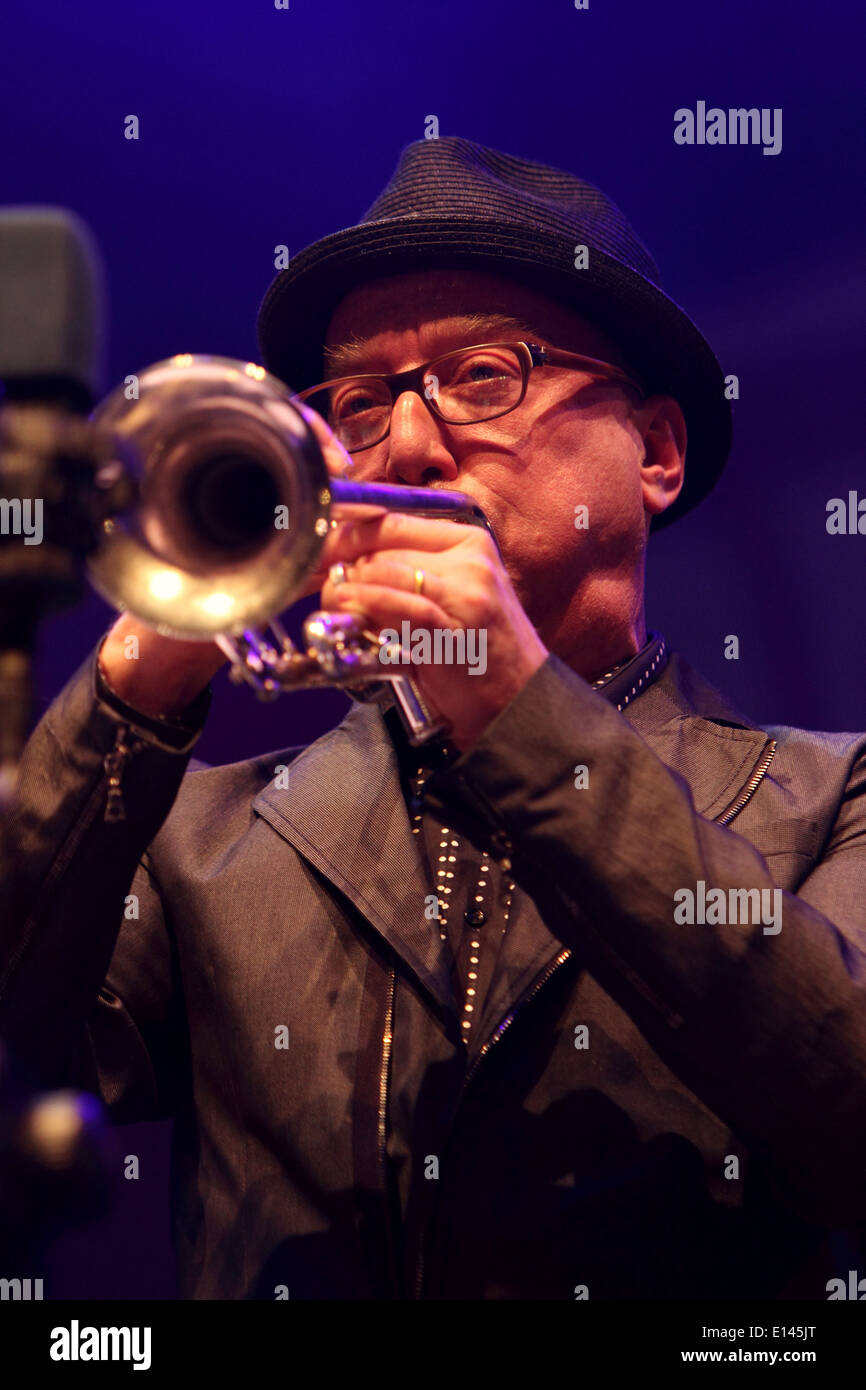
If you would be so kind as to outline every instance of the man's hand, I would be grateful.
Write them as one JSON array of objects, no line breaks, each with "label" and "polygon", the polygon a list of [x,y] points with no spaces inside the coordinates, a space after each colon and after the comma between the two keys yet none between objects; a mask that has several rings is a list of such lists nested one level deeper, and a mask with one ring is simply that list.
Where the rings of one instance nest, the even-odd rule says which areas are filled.
[{"label": "man's hand", "polygon": [[[322,590],[322,608],[363,613],[377,632],[389,627],[400,632],[402,622],[408,619],[412,633],[449,629],[455,634],[472,629],[484,634],[486,645],[486,671],[473,674],[471,665],[412,664],[398,669],[411,678],[435,711],[450,721],[450,739],[464,752],[473,745],[496,715],[511,701],[549,655],[519,602],[490,535],[481,528],[441,519],[421,518],[408,513],[388,513],[380,517],[341,523],[326,539],[322,558],[328,565],[343,561],[348,581],[336,584],[329,578]],[[424,571],[423,593],[415,593],[415,570]],[[477,635],[470,651],[479,652]]]},{"label": "man's hand", "polygon": [[[130,613],[124,613],[116,621],[105,640],[99,656],[100,670],[111,689],[123,700],[141,713],[154,717],[178,715],[201,692],[228,658],[214,642],[185,640],[164,636]],[[319,416],[298,401],[297,406],[316,436],[323,450],[327,467],[332,476],[342,475],[351,460]],[[309,579],[297,599],[318,592],[326,576],[328,566],[320,567]]]},{"label": "man's hand", "polygon": [[[452,742],[466,751],[541,665],[548,653],[520,604],[490,536],[481,528],[364,505],[338,511],[341,519],[326,538],[317,567],[297,599],[320,591],[323,609],[359,611],[376,631],[391,627],[399,632],[406,619],[414,632],[442,630],[483,633],[484,647],[469,647],[469,651],[487,653],[484,673],[471,674],[471,665],[412,664],[398,669],[412,678],[435,711],[450,721]],[[123,700],[147,715],[178,714],[205,686],[227,658],[214,643],[182,641],[162,636],[129,614],[123,614],[111,630],[101,651],[100,666],[109,684]],[[297,403],[320,444],[331,476],[350,475],[353,461],[318,415]],[[340,560],[346,565],[348,582],[336,586],[327,576],[330,567]],[[129,659],[127,637],[138,636],[138,659]],[[423,593],[415,593],[415,570],[424,571]]]}]

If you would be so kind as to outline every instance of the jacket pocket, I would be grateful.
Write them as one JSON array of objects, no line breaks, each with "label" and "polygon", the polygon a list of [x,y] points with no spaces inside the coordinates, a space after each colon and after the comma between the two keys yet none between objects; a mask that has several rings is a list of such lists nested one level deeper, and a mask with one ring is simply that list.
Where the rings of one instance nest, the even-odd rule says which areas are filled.
[{"label": "jacket pocket", "polygon": [[741,832],[766,858],[777,855],[802,855],[810,859],[814,858],[817,852],[818,834],[818,826],[816,821],[794,818],[764,822]]},{"label": "jacket pocket", "polygon": [[788,891],[795,891],[815,862],[819,846],[819,829],[816,821],[798,818],[787,818],[763,823],[737,832],[750,842],[765,859],[773,882],[778,886]]}]

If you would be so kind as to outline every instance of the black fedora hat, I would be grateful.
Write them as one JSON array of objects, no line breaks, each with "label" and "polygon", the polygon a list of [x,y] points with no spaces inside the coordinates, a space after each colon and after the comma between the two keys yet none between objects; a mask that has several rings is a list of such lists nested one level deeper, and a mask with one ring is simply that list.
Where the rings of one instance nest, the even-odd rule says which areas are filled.
[{"label": "black fedora hat", "polygon": [[[658,267],[617,206],[598,188],[566,172],[493,150],[460,137],[416,141],[404,149],[392,179],[358,224],[317,241],[298,254],[269,286],[258,313],[257,332],[264,366],[297,391],[324,379],[323,346],[329,318],[343,296],[356,285],[392,274],[437,267],[481,269],[527,284],[596,323],[616,344],[650,393],[672,394],[683,408],[689,435],[685,484],[675,504],[652,521],[654,531],[685,514],[711,490],[724,466],[731,443],[731,409],[724,393],[724,376],[710,346],[682,309],[661,290]],[[588,266],[575,269],[575,247],[588,246]]]}]

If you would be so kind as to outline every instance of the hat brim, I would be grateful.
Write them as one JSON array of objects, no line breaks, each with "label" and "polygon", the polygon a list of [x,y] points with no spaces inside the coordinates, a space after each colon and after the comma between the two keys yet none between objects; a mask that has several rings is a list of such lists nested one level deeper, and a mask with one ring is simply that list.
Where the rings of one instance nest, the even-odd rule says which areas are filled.
[{"label": "hat brim", "polygon": [[591,247],[586,269],[574,269],[574,249],[549,230],[464,216],[407,216],[363,223],[325,237],[305,249],[272,281],[258,312],[257,333],[264,366],[297,391],[324,379],[323,348],[329,320],[342,298],[357,285],[390,275],[435,268],[479,269],[524,283],[588,318],[613,339],[651,394],[669,394],[679,402],[686,420],[688,440],[684,487],[675,503],[652,521],[655,532],[687,513],[712,489],[723,469],[730,448],[732,428],[731,407],[724,393],[724,376],[710,346],[682,309],[655,285],[610,256]]}]

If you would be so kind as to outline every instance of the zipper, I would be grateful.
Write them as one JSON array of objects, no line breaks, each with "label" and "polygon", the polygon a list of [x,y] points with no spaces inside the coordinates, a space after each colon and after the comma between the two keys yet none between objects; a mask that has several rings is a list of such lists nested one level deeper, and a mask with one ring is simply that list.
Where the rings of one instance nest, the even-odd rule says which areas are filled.
[{"label": "zipper", "polygon": [[[530,1002],[560,966],[572,956],[572,950],[565,948],[532,987],[515,1004],[509,1012],[500,1022],[493,1033],[483,1045],[464,1079],[463,1085],[455,1107],[455,1113],[481,1061],[506,1032],[519,1012]],[[425,1263],[425,1242],[422,1235],[416,1269],[415,1300],[421,1299],[423,1287]]]},{"label": "zipper", "polygon": [[720,825],[727,825],[743,808],[751,798],[767,771],[775,753],[777,744],[775,740],[771,740],[769,749],[764,752],[745,786],[738,795],[721,814],[713,819]]},{"label": "zipper", "polygon": [[557,957],[542,976],[526,994],[522,996],[497,1026],[494,1032],[482,1046],[464,1080],[459,1102],[466,1090],[482,1060],[507,1031],[516,1016],[535,996],[553,974],[573,953],[567,947]]},{"label": "zipper", "polygon": [[[481,1062],[511,1026],[518,1013],[531,1001],[552,976],[572,955],[571,949],[565,948],[529,991],[518,1000],[480,1049],[464,1080],[454,1113]],[[776,741],[771,739],[770,746],[761,756],[746,785],[737,796],[713,821],[726,826],[743,808],[751,798],[769,768],[776,750]],[[416,1301],[422,1297],[425,1263],[425,1244],[422,1236],[416,1272],[415,1295]]]},{"label": "zipper", "polygon": [[393,1023],[396,980],[396,970],[392,968],[389,972],[389,982],[385,1021],[382,1038],[382,1053],[380,1070],[377,1135],[385,1205],[385,1229],[391,1278],[395,1288],[399,1288],[399,1280],[394,1255],[393,1219],[391,1205],[391,1196],[387,1157],[387,1116],[393,1036]]},{"label": "zipper", "polygon": [[396,971],[392,969],[389,972],[389,989],[385,1025],[383,1033],[383,1042],[379,1089],[378,1130],[379,1153],[387,1191],[387,1155],[386,1151],[387,1133],[387,1111],[390,1065],[393,1036],[393,1013],[396,978]]},{"label": "zipper", "polygon": [[129,759],[146,746],[143,741],[132,735],[130,727],[127,723],[121,723],[117,729],[113,748],[103,759],[107,790],[104,817],[104,822],[117,822],[126,820],[126,810],[123,802],[122,777]]}]

